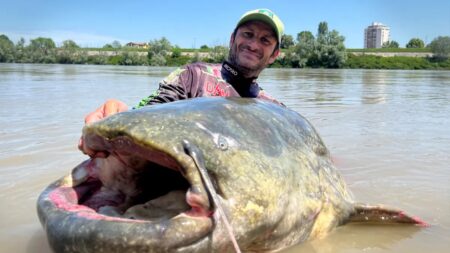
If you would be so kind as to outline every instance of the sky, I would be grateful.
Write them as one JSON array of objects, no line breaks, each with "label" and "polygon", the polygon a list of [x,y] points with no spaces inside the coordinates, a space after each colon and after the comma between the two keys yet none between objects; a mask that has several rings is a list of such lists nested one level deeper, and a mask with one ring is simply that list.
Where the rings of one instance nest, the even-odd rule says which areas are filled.
[{"label": "sky", "polygon": [[165,37],[173,44],[185,48],[198,48],[203,45],[211,46],[228,45],[230,35],[241,15],[247,11],[259,8],[268,8],[275,12],[285,24],[285,34],[292,35],[294,39],[300,31],[310,31],[316,35],[319,22],[327,21],[329,30],[335,30],[345,37],[345,47],[350,48],[364,48],[364,29],[374,22],[380,22],[390,27],[391,40],[397,41],[401,48],[405,46],[411,38],[419,38],[428,43],[438,36],[450,36],[450,0],[432,0],[428,1],[410,0],[317,0],[313,1],[295,0],[290,1],[280,0],[230,0],[226,1],[218,0],[203,1],[185,0],[181,1],[169,0],[146,1],[134,0],[123,1],[83,0],[68,1],[60,0],[0,0],[0,34],[4,34],[16,43],[22,36],[27,41],[39,37],[51,38],[59,46],[65,40],[72,40],[82,47],[100,47],[115,40],[125,44],[129,42],[147,42]]}]

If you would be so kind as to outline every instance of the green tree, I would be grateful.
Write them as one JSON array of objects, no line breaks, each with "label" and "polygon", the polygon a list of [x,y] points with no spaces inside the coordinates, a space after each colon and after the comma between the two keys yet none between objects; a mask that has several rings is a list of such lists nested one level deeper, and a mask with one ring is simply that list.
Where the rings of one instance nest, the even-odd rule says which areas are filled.
[{"label": "green tree", "polygon": [[429,46],[434,55],[434,57],[440,60],[444,60],[449,58],[450,56],[450,37],[448,36],[440,36],[432,40]]},{"label": "green tree", "polygon": [[280,47],[283,49],[286,49],[294,45],[294,41],[292,36],[290,35],[286,35],[286,34],[282,36],[281,41]]},{"label": "green tree", "polygon": [[399,43],[393,40],[391,41],[385,42],[382,46],[382,48],[399,48]]},{"label": "green tree", "polygon": [[160,54],[157,54],[153,56],[149,61],[149,65],[152,66],[162,66],[166,65],[167,60],[166,59],[165,57]]},{"label": "green tree", "polygon": [[312,56],[314,52],[316,45],[316,43],[314,35],[309,31],[303,31],[297,34],[297,40],[298,42],[295,47],[295,51],[289,53],[291,54],[286,56],[290,57],[293,62],[292,66],[304,67],[306,66],[308,61]]},{"label": "green tree", "polygon": [[14,44],[7,36],[2,34],[1,36],[0,34],[0,62],[13,62],[14,60]]},{"label": "green tree", "polygon": [[110,63],[109,60],[110,57],[107,52],[99,51],[97,55],[87,55],[87,51],[82,50],[82,51],[78,53],[81,55],[83,60],[85,55],[86,57],[86,61],[81,63],[84,63],[98,65],[105,65]]},{"label": "green tree", "polygon": [[84,54],[82,54],[80,48],[74,41],[70,40],[66,40],[64,41],[63,41],[62,45],[56,56],[56,62],[64,64],[83,63],[79,61],[85,60],[88,61]]},{"label": "green tree", "polygon": [[72,40],[66,40],[64,41],[63,42],[63,43],[61,47],[63,49],[70,50],[79,49],[80,47]]},{"label": "green tree", "polygon": [[327,22],[321,22],[319,23],[318,32],[318,38],[323,36],[327,36],[325,35],[328,34],[328,26]]},{"label": "green tree", "polygon": [[303,65],[301,67],[300,62],[300,58],[297,52],[298,51],[297,46],[298,48],[298,45],[294,45],[286,50],[283,58],[281,58],[277,59],[278,63],[283,67],[291,67],[295,68],[304,67],[304,63],[307,61],[302,62]]},{"label": "green tree", "polygon": [[106,44],[101,48],[106,49],[113,49],[113,46],[110,44]]},{"label": "green tree", "polygon": [[39,38],[33,39],[30,42],[30,47],[34,48],[32,49],[40,50],[44,52],[48,52],[56,48],[55,44],[51,38],[37,37]]},{"label": "green tree", "polygon": [[406,44],[406,48],[424,48],[425,46],[425,45],[424,41],[418,38],[413,38]]},{"label": "green tree", "polygon": [[149,64],[152,66],[162,66],[166,64],[166,62],[165,58],[172,49],[172,46],[170,42],[164,37],[160,38],[162,39],[157,40],[153,40],[149,42],[149,47],[147,55]]},{"label": "green tree", "polygon": [[298,43],[302,42],[306,42],[309,43],[315,40],[315,38],[313,34],[309,31],[303,31],[297,34],[297,41]]},{"label": "green tree", "polygon": [[15,62],[20,63],[24,63],[31,62],[27,47],[25,45],[26,42],[24,38],[20,38],[20,40],[16,43],[15,48],[14,57],[15,55]]},{"label": "green tree", "polygon": [[[319,26],[319,32],[316,45],[312,59],[310,61],[309,65],[314,67],[338,68],[343,66],[345,62],[347,57],[345,48],[344,43],[345,38],[339,34],[335,29],[330,32],[326,29],[324,34],[320,34],[320,24]],[[316,60],[316,62],[313,61]]]},{"label": "green tree", "polygon": [[118,49],[122,48],[122,46],[120,42],[116,40],[114,40],[111,45],[113,47],[111,48]]},{"label": "green tree", "polygon": [[311,33],[306,31],[299,34],[297,37],[299,41],[296,48],[296,51],[299,57],[299,66],[302,67],[306,66],[315,67],[338,68],[343,66],[347,57],[344,42],[345,38],[339,34],[336,30],[329,31],[327,22],[320,22],[319,25],[316,40]]},{"label": "green tree", "polygon": [[171,51],[171,57],[174,58],[179,58],[181,55],[182,51],[180,47],[178,46],[174,46]]},{"label": "green tree", "polygon": [[228,47],[224,46],[216,46],[212,48],[209,53],[209,58],[208,60],[209,62],[218,63],[222,62],[227,59],[227,58],[229,51]]},{"label": "green tree", "polygon": [[208,49],[210,48],[206,45],[203,45],[199,48],[202,49]]},{"label": "green tree", "polygon": [[39,37],[30,41],[30,45],[28,47],[28,53],[30,53],[32,63],[55,63],[56,61],[56,48],[55,44],[52,39],[48,38]]},{"label": "green tree", "polygon": [[120,56],[118,64],[123,65],[147,65],[146,57],[144,56],[140,56],[138,52],[122,51],[124,52],[121,52],[119,56]]}]

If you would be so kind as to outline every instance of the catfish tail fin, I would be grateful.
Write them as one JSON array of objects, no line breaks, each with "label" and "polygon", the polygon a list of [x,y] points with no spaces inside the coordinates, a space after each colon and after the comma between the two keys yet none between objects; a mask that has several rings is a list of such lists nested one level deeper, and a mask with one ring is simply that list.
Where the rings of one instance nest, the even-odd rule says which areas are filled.
[{"label": "catfish tail fin", "polygon": [[354,207],[354,212],[350,216],[348,222],[358,222],[384,224],[410,224],[417,225],[425,227],[430,225],[417,217],[414,217],[407,214],[403,211],[396,209],[388,208],[384,206],[380,205],[370,205],[358,203]]}]

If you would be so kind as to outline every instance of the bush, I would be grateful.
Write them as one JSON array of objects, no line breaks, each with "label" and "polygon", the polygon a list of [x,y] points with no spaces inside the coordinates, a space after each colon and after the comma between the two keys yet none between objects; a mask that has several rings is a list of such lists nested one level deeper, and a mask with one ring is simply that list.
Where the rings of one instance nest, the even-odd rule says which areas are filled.
[{"label": "bush", "polygon": [[436,58],[440,60],[445,60],[449,58],[450,56],[450,37],[448,36],[439,36],[430,43],[430,48]]},{"label": "bush", "polygon": [[14,60],[14,43],[5,35],[0,35],[0,62],[13,62]]},{"label": "bush", "polygon": [[191,58],[188,56],[182,56],[174,58],[172,57],[166,57],[166,65],[169,66],[182,66],[188,64]]}]

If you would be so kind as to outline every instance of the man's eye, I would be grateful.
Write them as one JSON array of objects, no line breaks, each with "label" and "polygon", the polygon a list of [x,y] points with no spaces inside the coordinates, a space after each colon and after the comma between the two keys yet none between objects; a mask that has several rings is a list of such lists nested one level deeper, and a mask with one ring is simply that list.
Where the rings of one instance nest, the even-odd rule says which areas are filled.
[{"label": "man's eye", "polygon": [[250,38],[254,35],[250,32],[243,32],[244,37],[249,38]]},{"label": "man's eye", "polygon": [[261,37],[261,42],[266,45],[270,45],[271,43],[271,42],[268,38],[264,37],[262,39]]}]

